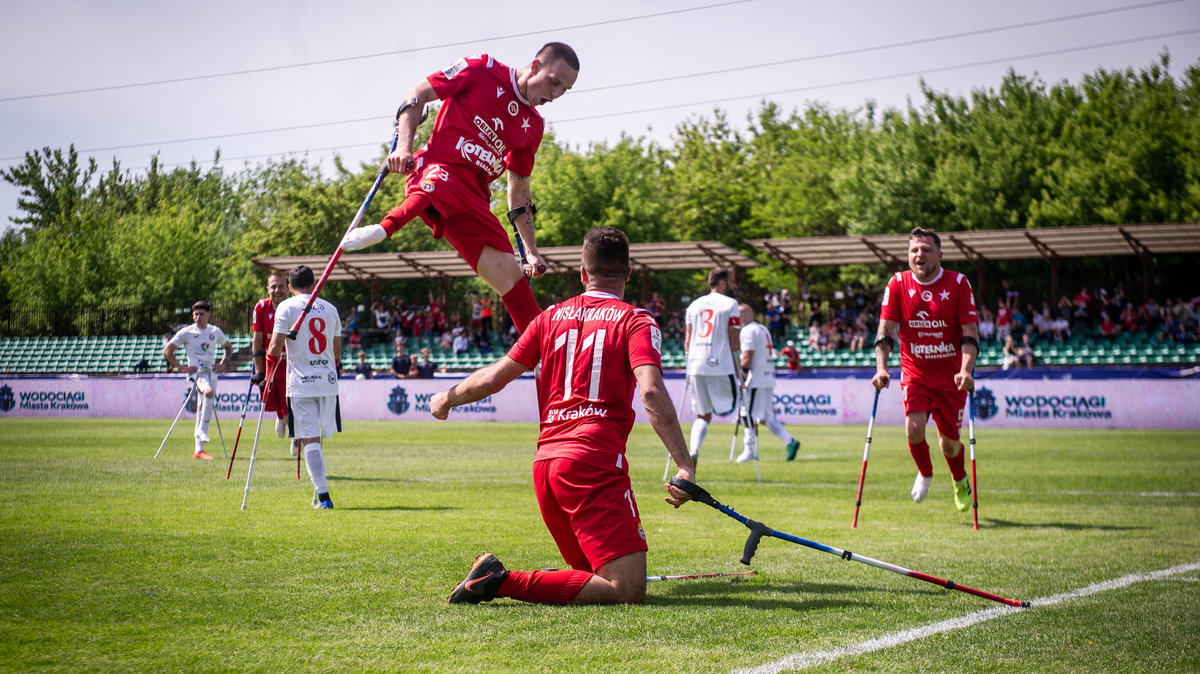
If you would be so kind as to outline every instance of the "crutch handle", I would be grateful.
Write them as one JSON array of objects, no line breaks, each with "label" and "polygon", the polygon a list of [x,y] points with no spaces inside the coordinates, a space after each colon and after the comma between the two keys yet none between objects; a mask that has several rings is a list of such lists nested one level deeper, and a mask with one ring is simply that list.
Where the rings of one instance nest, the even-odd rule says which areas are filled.
[{"label": "crutch handle", "polygon": [[772,529],[761,523],[753,520],[747,520],[746,525],[751,531],[745,544],[742,558],[738,561],[745,565],[749,565],[756,552],[762,537],[772,533]]},{"label": "crutch handle", "polygon": [[698,485],[688,480],[676,476],[670,479],[670,484],[675,487],[688,494],[694,500],[715,507],[719,505],[713,497],[704,489]]}]

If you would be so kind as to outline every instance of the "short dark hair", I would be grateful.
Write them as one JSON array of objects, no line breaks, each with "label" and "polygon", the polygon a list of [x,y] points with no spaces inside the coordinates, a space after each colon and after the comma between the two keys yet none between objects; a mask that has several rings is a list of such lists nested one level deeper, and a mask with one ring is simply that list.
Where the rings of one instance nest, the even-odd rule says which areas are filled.
[{"label": "short dark hair", "polygon": [[297,290],[307,290],[312,288],[314,284],[314,274],[311,268],[302,264],[293,268],[290,273],[288,280],[290,285]]},{"label": "short dark hair", "polygon": [[715,289],[723,280],[728,284],[734,271],[729,267],[719,266],[710,271],[707,278],[707,282],[710,289]]},{"label": "short dark hair", "polygon": [[610,227],[596,227],[585,234],[582,255],[583,265],[589,276],[623,278],[628,274],[630,266],[628,237],[621,230]]},{"label": "short dark hair", "polygon": [[276,270],[271,273],[267,278],[268,284],[272,278],[278,278],[282,280],[286,283],[288,280],[288,274],[281,270]]},{"label": "short dark hair", "polygon": [[910,238],[925,237],[932,238],[935,244],[934,246],[940,250],[941,246],[940,236],[934,230],[918,227],[914,227],[910,232]]},{"label": "short dark hair", "polygon": [[191,308],[191,311],[194,312],[198,310],[202,310],[211,313],[211,306],[205,301],[201,300],[194,303]]},{"label": "short dark hair", "polygon": [[571,47],[564,43],[560,42],[549,42],[542,47],[536,54],[536,58],[545,64],[555,60],[561,60],[577,72],[580,67],[579,61],[576,53]]}]

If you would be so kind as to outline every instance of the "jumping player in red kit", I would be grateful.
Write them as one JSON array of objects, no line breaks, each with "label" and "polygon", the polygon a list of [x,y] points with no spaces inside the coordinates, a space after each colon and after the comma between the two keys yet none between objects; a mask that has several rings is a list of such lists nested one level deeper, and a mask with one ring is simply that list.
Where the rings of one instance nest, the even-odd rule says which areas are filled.
[{"label": "jumping player in red kit", "polygon": [[871,382],[878,392],[890,384],[887,362],[895,343],[893,335],[898,325],[901,348],[901,390],[906,418],[905,427],[909,450],[919,470],[911,492],[914,502],[921,502],[926,496],[933,473],[929,447],[924,434],[927,422],[931,415],[938,429],[938,442],[954,481],[954,500],[958,510],[967,511],[971,503],[971,490],[965,467],[963,445],[960,434],[964,404],[974,385],[972,373],[979,349],[976,305],[971,285],[963,274],[942,269],[940,237],[930,229],[914,228],[910,233],[908,255],[909,271],[898,272],[889,280],[883,296],[876,348],[877,371]]},{"label": "jumping player in red kit", "polygon": [[[391,236],[416,216],[430,224],[435,238],[445,237],[470,267],[496,291],[521,332],[540,311],[526,277],[538,278],[546,271],[534,238],[533,217],[535,211],[528,183],[543,133],[543,120],[535,108],[561,97],[576,81],[580,64],[574,51],[564,43],[551,42],[541,48],[532,62],[520,69],[509,68],[486,53],[467,57],[415,84],[406,95],[398,120],[398,144],[386,161],[389,172],[409,174],[405,200],[377,224],[353,229],[340,244],[345,251],[362,249]],[[508,234],[490,208],[490,184],[508,170],[508,216],[524,244],[526,269],[516,263]],[[443,101],[426,147],[414,153],[411,147],[424,105],[438,99]]]},{"label": "jumping player in red kit", "polygon": [[[647,544],[628,474],[625,443],[636,419],[632,401],[636,384],[650,422],[678,467],[677,477],[694,480],[694,467],[661,373],[661,333],[652,315],[620,300],[631,272],[627,237],[617,229],[603,227],[590,230],[583,243],[581,278],[587,292],[546,309],[531,324],[506,356],[431,399],[431,414],[445,420],[451,408],[470,403],[496,393],[520,375],[540,364],[537,384],[541,431],[533,466],[533,480],[541,514],[570,570],[524,572],[506,569],[490,552],[478,556],[467,578],[449,595],[449,603],[476,603],[502,597],[547,604],[588,604],[641,603],[645,598]],[[688,500],[687,494],[667,484],[667,502],[676,507]]]},{"label": "jumping player in red kit", "polygon": [[[287,273],[277,270],[269,276],[267,282],[268,297],[258,302],[254,307],[252,313],[252,356],[254,367],[253,382],[260,387],[261,401],[265,406],[265,410],[276,414],[275,431],[280,438],[287,438],[287,431],[285,421],[287,414],[286,395],[286,367],[278,367],[274,373],[271,386],[266,386],[266,370],[265,359],[266,349],[274,330],[275,313],[279,304],[288,298]],[[291,441],[291,454],[296,457],[297,451],[296,440]]]}]

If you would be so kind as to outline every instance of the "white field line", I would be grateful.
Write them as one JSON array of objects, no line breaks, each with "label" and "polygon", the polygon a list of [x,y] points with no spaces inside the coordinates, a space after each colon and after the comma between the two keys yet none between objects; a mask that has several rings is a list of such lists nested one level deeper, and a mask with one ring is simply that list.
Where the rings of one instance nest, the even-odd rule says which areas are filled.
[{"label": "white field line", "polygon": [[[859,655],[900,645],[912,641],[1030,609],[1000,606],[975,612],[956,618],[889,634],[848,646],[822,651],[790,655],[779,660],[752,668],[737,670],[738,674],[773,674],[779,672],[798,670],[828,663],[843,657]],[[1157,571],[1133,574],[1044,598],[1031,600],[1032,608],[1048,606],[1102,592],[1118,589],[1139,582],[1157,580],[1184,573],[1200,570],[1200,561]]]}]

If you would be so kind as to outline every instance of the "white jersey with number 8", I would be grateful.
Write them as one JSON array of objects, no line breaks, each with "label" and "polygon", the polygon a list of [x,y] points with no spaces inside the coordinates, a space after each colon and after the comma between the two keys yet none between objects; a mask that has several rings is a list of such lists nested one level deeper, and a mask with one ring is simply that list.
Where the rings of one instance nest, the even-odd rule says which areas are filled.
[{"label": "white jersey with number 8", "polygon": [[[318,297],[300,327],[295,340],[285,340],[287,359],[287,393],[290,398],[336,396],[338,392],[337,355],[334,351],[334,338],[341,335],[341,324],[337,309],[330,303]],[[307,303],[310,295],[302,294],[293,296],[278,305],[275,316],[274,332],[287,334]]]}]

